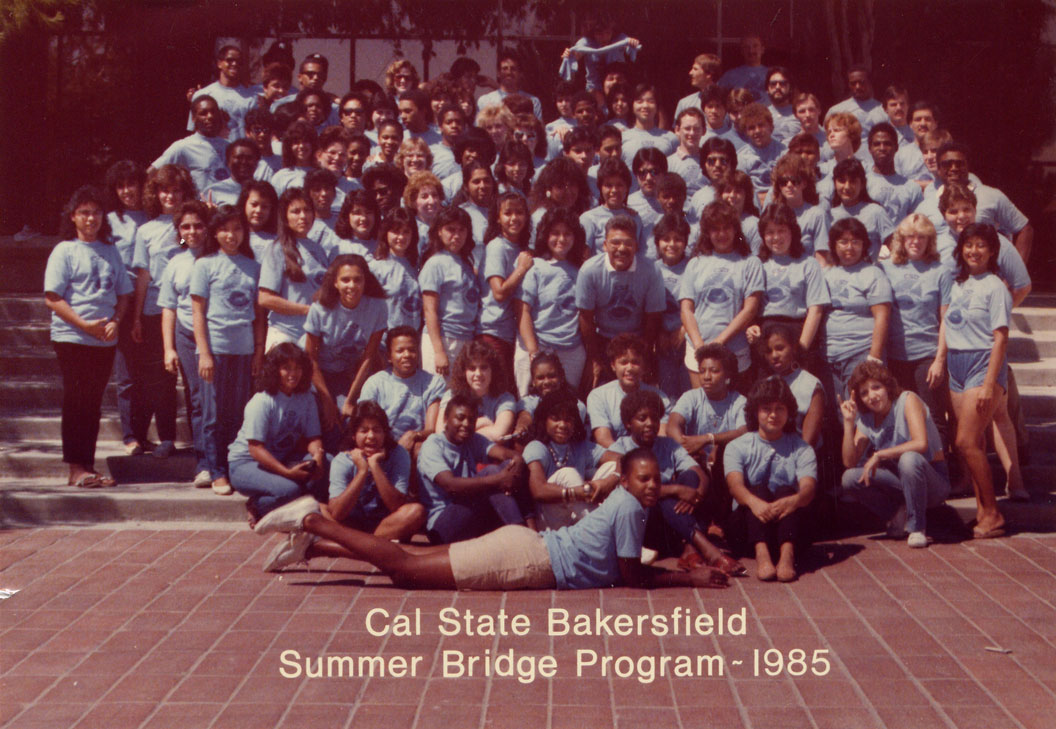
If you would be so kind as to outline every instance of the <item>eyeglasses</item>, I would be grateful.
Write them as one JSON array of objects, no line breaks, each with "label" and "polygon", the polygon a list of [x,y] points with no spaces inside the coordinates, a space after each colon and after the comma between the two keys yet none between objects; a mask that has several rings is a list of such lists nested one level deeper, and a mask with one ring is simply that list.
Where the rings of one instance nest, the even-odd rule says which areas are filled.
[{"label": "eyeglasses", "polygon": [[790,86],[790,82],[786,80],[772,80],[768,82],[768,86],[777,86],[788,87]]},{"label": "eyeglasses", "polygon": [[797,177],[790,177],[782,176],[777,179],[777,183],[778,187],[783,187],[789,184],[796,185],[800,184],[803,181]]},{"label": "eyeglasses", "polygon": [[655,168],[641,168],[636,174],[636,176],[641,177],[646,177],[651,176],[656,177],[661,173]]},{"label": "eyeglasses", "polygon": [[709,156],[703,161],[708,165],[718,165],[729,166],[729,160],[724,156]]},{"label": "eyeglasses", "polygon": [[956,159],[943,159],[938,163],[941,168],[951,168],[955,167],[960,168],[967,168],[967,160],[954,158]]}]

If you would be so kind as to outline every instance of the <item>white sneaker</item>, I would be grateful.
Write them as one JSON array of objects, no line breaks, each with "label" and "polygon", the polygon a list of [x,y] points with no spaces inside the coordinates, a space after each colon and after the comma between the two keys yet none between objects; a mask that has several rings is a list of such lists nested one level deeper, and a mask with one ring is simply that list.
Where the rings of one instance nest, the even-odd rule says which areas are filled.
[{"label": "white sneaker", "polygon": [[233,489],[229,482],[221,481],[219,479],[211,482],[212,489],[215,495],[226,496],[233,494]]},{"label": "white sneaker", "polygon": [[909,534],[907,541],[908,547],[917,549],[922,548],[926,548],[928,545],[928,540],[924,532],[920,531],[916,531]]},{"label": "white sneaker", "polygon": [[266,572],[274,572],[279,571],[288,566],[302,562],[306,562],[305,557],[307,549],[317,540],[317,536],[301,532],[297,534],[291,534],[274,548],[265,561],[262,569]]},{"label": "white sneaker", "polygon": [[196,488],[209,488],[212,483],[212,478],[210,472],[207,470],[201,470],[195,477],[193,481],[193,486]]},{"label": "white sneaker", "polygon": [[270,512],[260,519],[254,528],[255,532],[262,535],[275,532],[296,533],[301,532],[304,518],[311,513],[320,513],[319,503],[311,495],[305,495]]}]

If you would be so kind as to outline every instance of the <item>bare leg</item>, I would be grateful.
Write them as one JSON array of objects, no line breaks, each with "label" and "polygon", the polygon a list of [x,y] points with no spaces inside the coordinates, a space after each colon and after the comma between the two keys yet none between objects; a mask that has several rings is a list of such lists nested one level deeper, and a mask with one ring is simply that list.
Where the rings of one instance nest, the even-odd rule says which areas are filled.
[{"label": "bare leg", "polygon": [[776,573],[777,579],[781,582],[791,582],[795,580],[797,576],[794,564],[794,546],[792,542],[785,542],[780,545],[779,561],[776,568]]},{"label": "bare leg", "polygon": [[1019,462],[1017,437],[1014,425],[1009,416],[1007,405],[1007,395],[1003,394],[997,398],[992,428],[995,448],[1006,474],[1007,492],[1010,497],[1015,493],[1025,491]]},{"label": "bare leg", "polygon": [[757,567],[757,578],[761,581],[772,581],[776,578],[777,573],[771,557],[768,545],[764,542],[756,542],[755,548]]},{"label": "bare leg", "polygon": [[958,422],[955,446],[971,475],[977,499],[977,523],[975,530],[977,534],[983,534],[1004,526],[1004,519],[997,507],[992,477],[983,444],[983,436],[986,428],[991,422],[996,401],[982,413],[977,408],[978,396],[981,388],[973,388],[963,393],[952,394]]},{"label": "bare leg", "polygon": [[319,514],[310,514],[304,518],[303,527],[305,531],[336,543],[347,550],[355,558],[372,564],[388,575],[398,586],[422,589],[456,589],[455,582],[446,545],[437,546],[417,554],[412,554],[393,542],[343,526]]},{"label": "bare leg", "polygon": [[380,538],[400,540],[413,536],[426,522],[426,513],[424,507],[419,503],[407,503],[385,518],[374,531],[374,535]]}]

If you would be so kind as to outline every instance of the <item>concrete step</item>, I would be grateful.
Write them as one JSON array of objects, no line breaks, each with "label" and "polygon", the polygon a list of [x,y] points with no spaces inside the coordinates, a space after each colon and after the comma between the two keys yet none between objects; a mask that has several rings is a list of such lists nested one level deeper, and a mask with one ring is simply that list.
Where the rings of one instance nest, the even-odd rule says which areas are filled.
[{"label": "concrete step", "polygon": [[[46,320],[50,317],[50,312],[45,302],[43,293],[31,294],[11,294],[0,294],[0,320],[9,321]],[[41,280],[41,290],[44,284]]]},{"label": "concrete step", "polygon": [[[189,482],[194,478],[196,461],[190,449],[178,442],[178,452],[166,459],[158,459],[149,454],[128,457],[121,441],[102,441],[96,445],[96,467],[104,470],[121,483],[144,483]],[[0,444],[0,470],[7,478],[65,478],[69,468],[62,461],[62,448],[60,440],[35,440]]]},{"label": "concrete step", "polygon": [[[5,408],[31,411],[40,408],[61,408],[63,394],[61,382],[58,378],[43,379],[30,376],[10,376],[0,379],[0,400]],[[104,393],[102,404],[104,409],[115,409],[117,404],[115,384],[110,383]]]},{"label": "concrete step", "polygon": [[0,238],[0,271],[4,272],[0,279],[0,292],[34,295],[41,295],[47,259],[52,249],[60,240],[57,236],[41,236],[25,241],[14,241],[12,237],[4,236]]},{"label": "concrete step", "polygon": [[[0,443],[36,440],[57,440],[61,438],[61,408],[42,408],[31,410],[0,410]],[[99,440],[101,444],[107,441],[120,441],[123,436],[119,416],[114,409],[104,409],[100,422]],[[190,442],[191,438],[190,426],[185,416],[184,409],[181,404],[178,411],[177,426],[177,442]],[[156,443],[159,439],[153,422],[148,431],[148,438]]]},{"label": "concrete step", "polygon": [[34,346],[51,351],[50,336],[50,324],[48,320],[34,321],[27,322],[14,322],[0,323],[0,346],[5,348],[11,346]]},{"label": "concrete step", "polygon": [[88,524],[114,522],[204,522],[229,525],[233,528],[247,528],[246,497],[237,494],[225,497],[216,496],[210,489],[196,489],[187,484],[171,483],[146,484],[87,490],[61,485],[54,479],[31,479],[0,483],[0,526],[55,524]]},{"label": "concrete step", "polygon": [[23,377],[34,376],[39,379],[46,378],[59,378],[61,374],[54,351],[50,346],[28,345],[14,345],[0,349],[0,375],[7,377]]},{"label": "concrete step", "polygon": [[1039,361],[1025,362],[1009,361],[1010,365],[1014,371],[1017,384],[1021,387],[1026,386],[1043,386],[1056,384],[1056,357],[1049,357]]},{"label": "concrete step", "polygon": [[[1014,502],[1002,497],[998,498],[998,506],[1009,527],[1009,531],[1018,532],[1033,532],[1050,533],[1056,531],[1056,495],[1032,491],[1032,499],[1030,503]],[[976,517],[977,504],[974,496],[948,500],[947,504],[953,507],[965,524],[971,523]]]},{"label": "concrete step", "polygon": [[1021,386],[1019,388],[1024,415],[1028,418],[1056,418],[1056,385],[1037,385]]},{"label": "concrete step", "polygon": [[1033,307],[1025,305],[1014,310],[1011,318],[1012,330],[1028,334],[1056,330],[1056,308],[1040,307]]},{"label": "concrete step", "polygon": [[1050,358],[1056,357],[1056,332],[1046,331],[1028,335],[1021,332],[1014,331],[1010,333],[1008,348],[1008,358],[1011,363],[1028,362],[1038,362]]}]

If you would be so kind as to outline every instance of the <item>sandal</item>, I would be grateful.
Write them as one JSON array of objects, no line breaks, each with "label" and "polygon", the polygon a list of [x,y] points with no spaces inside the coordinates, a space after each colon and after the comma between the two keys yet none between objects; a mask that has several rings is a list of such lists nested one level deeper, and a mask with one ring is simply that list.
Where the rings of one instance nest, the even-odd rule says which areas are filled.
[{"label": "sandal", "polygon": [[75,481],[69,481],[67,485],[81,488],[90,489],[99,488],[103,486],[99,478],[99,475],[91,472],[85,472]]},{"label": "sandal", "polygon": [[679,568],[689,572],[705,563],[700,554],[695,550],[678,559],[677,564]]},{"label": "sandal", "polygon": [[1005,536],[1006,532],[1004,525],[988,530],[982,530],[977,526],[973,528],[973,539],[979,540],[984,539],[993,539],[1003,537]]},{"label": "sandal", "polygon": [[107,488],[116,487],[117,483],[115,479],[98,473],[93,474],[97,478],[100,487]]},{"label": "sandal", "polygon": [[747,570],[745,566],[729,555],[723,555],[711,563],[710,566],[719,570],[731,577],[743,576],[747,574]]}]

